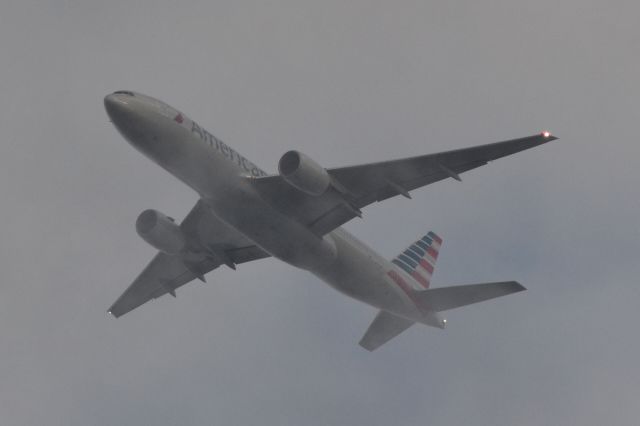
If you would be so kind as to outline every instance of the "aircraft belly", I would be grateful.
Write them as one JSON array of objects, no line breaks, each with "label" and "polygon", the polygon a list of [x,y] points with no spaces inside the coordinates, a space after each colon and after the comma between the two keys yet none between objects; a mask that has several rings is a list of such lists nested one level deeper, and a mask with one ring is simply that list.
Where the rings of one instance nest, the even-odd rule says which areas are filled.
[{"label": "aircraft belly", "polygon": [[241,182],[235,186],[227,188],[220,200],[208,200],[216,216],[252,241],[258,246],[271,255],[285,262],[297,267],[308,270],[312,270],[323,265],[330,265],[336,260],[336,248],[331,236],[319,237],[314,234],[306,227],[287,217],[275,210],[254,193],[252,187]]},{"label": "aircraft belly", "polygon": [[415,308],[404,293],[387,279],[387,273],[392,267],[390,263],[375,253],[343,229],[338,229],[323,237],[318,237],[307,227],[280,212],[261,198],[247,180],[235,178],[242,174],[235,165],[217,154],[199,139],[180,128],[170,127],[161,131],[154,141],[153,150],[146,152],[153,160],[199,193],[220,220],[243,235],[272,256],[292,265],[309,271],[340,292],[375,307],[389,311],[408,318],[415,316]]},{"label": "aircraft belly", "polygon": [[[223,222],[245,236],[272,256],[298,267],[309,270],[318,266],[330,263],[335,259],[335,246],[330,236],[319,237],[311,232],[308,228],[275,209],[260,197],[248,180],[239,178],[243,175],[236,163],[231,162],[213,151],[199,139],[184,133],[179,130],[165,131],[161,140],[157,140],[152,151],[146,152],[154,161],[199,193],[215,215]],[[177,148],[175,141],[183,138],[181,146]]]},{"label": "aircraft belly", "polygon": [[148,127],[146,136],[143,140],[137,141],[134,145],[156,163],[204,197],[213,198],[224,196],[230,180],[241,174],[236,164],[227,160],[216,151],[212,150],[208,144],[195,136],[185,128],[160,121]]},{"label": "aircraft belly", "polygon": [[395,287],[385,278],[390,266],[389,262],[371,250],[341,228],[331,233],[337,247],[338,259],[331,266],[324,266],[310,271],[339,292],[377,308],[393,312],[405,317],[413,317],[415,313],[405,294]]},{"label": "aircraft belly", "polygon": [[[164,132],[161,140],[157,140],[152,158],[170,172],[198,192],[220,220],[243,235],[272,256],[292,265],[309,271],[340,292],[370,305],[407,317],[413,317],[415,308],[404,293],[387,279],[387,273],[392,267],[388,261],[382,258],[343,229],[338,229],[321,238],[311,232],[308,228],[280,212],[262,199],[248,181],[234,178],[241,174],[233,164],[213,152],[200,140],[178,130]],[[184,140],[180,147],[176,147],[175,140]]]}]

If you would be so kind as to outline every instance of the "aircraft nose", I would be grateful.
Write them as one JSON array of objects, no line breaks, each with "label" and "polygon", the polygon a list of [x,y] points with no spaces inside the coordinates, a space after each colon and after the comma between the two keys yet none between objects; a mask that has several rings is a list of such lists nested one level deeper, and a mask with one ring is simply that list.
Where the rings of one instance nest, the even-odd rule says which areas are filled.
[{"label": "aircraft nose", "polygon": [[137,100],[133,92],[123,91],[119,91],[108,95],[104,99],[104,103],[105,109],[111,121],[119,132],[128,140],[132,143],[141,143],[144,141],[145,129],[148,124],[145,113],[145,105]]},{"label": "aircraft nose", "polygon": [[130,107],[126,99],[122,95],[115,93],[107,95],[104,99],[104,104],[106,111],[110,118],[113,123],[117,125],[122,123],[123,119],[126,119],[126,116],[130,114]]}]

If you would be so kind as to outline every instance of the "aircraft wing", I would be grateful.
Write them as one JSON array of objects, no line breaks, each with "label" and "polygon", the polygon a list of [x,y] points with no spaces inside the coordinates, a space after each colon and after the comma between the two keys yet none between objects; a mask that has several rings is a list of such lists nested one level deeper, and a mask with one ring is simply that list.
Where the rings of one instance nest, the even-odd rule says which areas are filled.
[{"label": "aircraft wing", "polygon": [[268,254],[241,235],[218,220],[210,211],[203,202],[199,201],[180,225],[189,242],[195,248],[192,252],[185,255],[168,255],[159,251],[142,272],[108,310],[115,318],[123,315],[152,299],[157,298],[167,293],[175,295],[175,289],[197,278],[204,280],[204,275],[222,264],[226,264],[235,269],[235,265],[267,257]]},{"label": "aircraft wing", "polygon": [[288,184],[281,176],[276,175],[252,179],[254,184],[262,196],[276,208],[293,217],[310,228],[316,235],[324,235],[355,217],[361,215],[360,209],[374,202],[384,200],[397,195],[402,195],[410,198],[409,191],[448,178],[460,179],[460,174],[486,164],[491,161],[558,139],[545,132],[537,135],[468,148],[402,159],[338,168],[326,169],[333,181],[333,185],[323,194],[319,196],[309,195]]}]

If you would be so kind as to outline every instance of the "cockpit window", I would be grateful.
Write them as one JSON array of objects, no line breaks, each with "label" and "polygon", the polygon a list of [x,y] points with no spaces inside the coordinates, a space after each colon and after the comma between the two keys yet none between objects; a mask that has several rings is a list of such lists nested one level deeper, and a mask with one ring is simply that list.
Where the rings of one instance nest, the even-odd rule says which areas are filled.
[{"label": "cockpit window", "polygon": [[117,91],[113,93],[116,94],[122,94],[134,97],[134,93],[130,91]]}]

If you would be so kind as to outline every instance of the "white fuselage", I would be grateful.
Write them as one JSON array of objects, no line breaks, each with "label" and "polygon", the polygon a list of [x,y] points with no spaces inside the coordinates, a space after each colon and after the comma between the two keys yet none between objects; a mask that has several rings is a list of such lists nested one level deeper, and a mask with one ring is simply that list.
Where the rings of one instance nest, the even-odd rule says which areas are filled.
[{"label": "white fuselage", "polygon": [[[309,271],[339,291],[355,299],[411,320],[438,326],[440,321],[435,313],[420,311],[410,298],[413,290],[390,279],[389,271],[404,274],[390,262],[376,253],[341,227],[321,238],[312,233],[306,226],[292,219],[261,198],[253,183],[254,179],[267,175],[262,170],[178,111],[159,101],[137,93],[133,95],[116,93],[105,98],[105,103],[117,128],[130,143],[144,154],[197,192],[219,219],[245,236],[271,255],[292,265]],[[411,283],[411,279],[407,276],[404,282]]]}]

